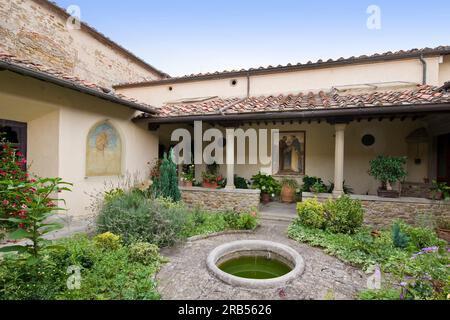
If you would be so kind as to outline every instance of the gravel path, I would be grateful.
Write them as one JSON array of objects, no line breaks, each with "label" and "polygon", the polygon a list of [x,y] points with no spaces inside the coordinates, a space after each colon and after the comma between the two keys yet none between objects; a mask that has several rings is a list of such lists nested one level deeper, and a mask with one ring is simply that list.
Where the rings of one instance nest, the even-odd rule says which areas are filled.
[{"label": "gravel path", "polygon": [[[322,250],[288,239],[286,235],[287,223],[262,221],[262,225],[254,233],[221,235],[205,239],[191,241],[177,247],[162,250],[162,254],[169,259],[169,263],[165,264],[157,276],[159,291],[164,299],[174,300],[178,299],[199,300],[217,299],[222,300],[233,300],[237,299],[254,300],[290,299],[299,300],[318,300],[333,297],[337,299],[354,299],[358,291],[366,288],[366,275],[361,271],[344,263],[333,257],[326,255]],[[286,244],[299,252],[305,260],[305,270],[303,274],[283,288],[256,290],[233,287],[222,282],[210,274],[206,267],[206,259],[208,255],[215,247],[228,242],[247,239],[267,240]]]}]

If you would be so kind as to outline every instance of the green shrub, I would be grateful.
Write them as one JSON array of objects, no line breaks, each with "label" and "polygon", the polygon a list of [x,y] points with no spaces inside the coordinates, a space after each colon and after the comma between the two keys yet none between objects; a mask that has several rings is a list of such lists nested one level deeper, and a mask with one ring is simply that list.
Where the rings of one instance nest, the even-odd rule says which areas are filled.
[{"label": "green shrub", "polygon": [[104,201],[107,202],[111,201],[118,197],[123,196],[125,192],[123,191],[125,190],[118,188],[116,188],[105,192],[104,197]]},{"label": "green shrub", "polygon": [[253,188],[258,189],[260,189],[262,193],[271,194],[275,195],[279,194],[281,190],[281,186],[279,182],[274,178],[272,176],[261,173],[257,173],[259,174],[253,176],[251,180],[252,180],[252,184]]},{"label": "green shrub", "polygon": [[[21,255],[6,255],[0,265],[0,300],[58,300],[62,299],[87,300],[137,300],[158,299],[159,295],[156,290],[156,284],[152,279],[160,266],[160,257],[155,256],[154,262],[145,264],[137,261],[129,255],[129,248],[123,246],[117,249],[105,251],[84,236],[78,236],[57,242],[63,249],[56,251],[48,252],[42,256],[38,263],[31,265],[24,260]],[[67,281],[70,275],[67,271],[69,266],[76,266],[80,268],[81,281],[79,289],[68,290]]]},{"label": "green shrub", "polygon": [[309,227],[320,229],[324,228],[325,224],[325,213],[324,206],[315,198],[313,199],[308,199],[304,201],[297,204],[297,208],[298,218],[299,222],[303,225]]},{"label": "green shrub", "polygon": [[302,190],[304,192],[314,192],[312,189],[313,186],[316,186],[316,189],[318,189],[322,188],[326,190],[326,187],[321,178],[317,177],[313,177],[309,176],[306,175],[303,179],[303,183]]},{"label": "green shrub", "polygon": [[405,233],[401,231],[400,226],[398,223],[395,223],[392,227],[392,240],[395,247],[399,248],[404,249],[408,246],[409,242],[409,238]]},{"label": "green shrub", "polygon": [[339,233],[346,233],[350,234],[355,233],[356,230],[362,226],[364,217],[364,211],[361,204],[360,200],[353,200],[348,196],[345,195],[340,197],[335,200],[328,200],[324,206],[326,213],[326,228],[332,232]]},{"label": "green shrub", "polygon": [[97,228],[99,233],[110,232],[121,236],[122,241],[127,244],[137,241],[142,241],[147,242],[161,246],[168,246],[172,245],[176,242],[183,239],[183,235],[182,231],[186,221],[186,214],[187,210],[182,203],[173,203],[170,201],[162,198],[156,199],[148,199],[143,194],[136,192],[129,192],[111,201],[104,204],[98,217]]},{"label": "green shrub", "polygon": [[156,197],[161,197],[169,199],[176,202],[181,200],[181,194],[179,188],[178,178],[177,171],[177,166],[173,161],[172,150],[170,156],[165,155],[159,170],[159,177],[154,177],[155,180],[152,186],[152,194]]},{"label": "green shrub", "polygon": [[129,246],[129,256],[132,261],[140,263],[144,265],[149,265],[156,264],[161,262],[161,258],[159,254],[159,249],[156,245],[144,242],[137,242]]},{"label": "green shrub", "polygon": [[443,248],[445,247],[446,243],[444,240],[439,239],[435,231],[430,229],[426,227],[414,227],[399,220],[400,221],[396,221],[395,225],[398,225],[402,233],[404,233],[408,238],[408,245],[409,251],[419,251],[424,248],[428,247],[437,246]]},{"label": "green shrub", "polygon": [[407,174],[405,167],[407,159],[406,157],[398,157],[382,156],[378,156],[378,157],[370,161],[370,167],[369,174],[382,183],[382,189],[389,189],[390,185],[404,178]]},{"label": "green shrub", "polygon": [[105,232],[107,233],[100,234],[96,236],[93,238],[93,242],[100,248],[107,250],[116,250],[121,247],[121,243],[120,236],[114,235],[114,234],[110,232]]},{"label": "green shrub", "polygon": [[256,213],[241,213],[237,222],[238,229],[241,230],[252,230],[256,228],[258,224],[258,217]]}]

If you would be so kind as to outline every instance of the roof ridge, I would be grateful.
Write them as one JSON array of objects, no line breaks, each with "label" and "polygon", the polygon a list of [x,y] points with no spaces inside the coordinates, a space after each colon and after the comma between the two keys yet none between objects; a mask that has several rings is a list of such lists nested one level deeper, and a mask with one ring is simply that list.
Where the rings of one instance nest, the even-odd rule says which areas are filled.
[{"label": "roof ridge", "polygon": [[309,68],[321,66],[349,63],[355,63],[365,61],[373,61],[387,59],[400,59],[419,56],[422,55],[445,54],[450,54],[450,45],[445,45],[432,48],[427,47],[419,49],[416,48],[407,50],[389,51],[382,53],[376,53],[368,55],[353,56],[346,58],[342,57],[335,59],[327,59],[329,60],[320,59],[315,62],[309,61],[305,63],[301,63],[293,64],[289,63],[285,65],[271,66],[263,67],[263,66],[246,69],[227,71],[229,70],[201,73],[167,78],[167,79],[136,82],[121,83],[113,86],[118,88],[121,87],[148,85],[156,84],[188,81],[230,76],[241,75],[252,73],[270,72],[284,70],[293,70],[303,68]]},{"label": "roof ridge", "polygon": [[[109,44],[115,47],[130,57],[144,65],[160,76],[164,79],[170,78],[170,75],[160,70],[147,62],[126,48],[110,38],[87,23],[80,20],[81,25],[88,29],[91,32],[98,36],[104,40]],[[55,2],[51,0],[37,0],[45,3],[61,14],[65,15],[66,17],[70,17],[70,15],[64,8],[60,6]]]}]

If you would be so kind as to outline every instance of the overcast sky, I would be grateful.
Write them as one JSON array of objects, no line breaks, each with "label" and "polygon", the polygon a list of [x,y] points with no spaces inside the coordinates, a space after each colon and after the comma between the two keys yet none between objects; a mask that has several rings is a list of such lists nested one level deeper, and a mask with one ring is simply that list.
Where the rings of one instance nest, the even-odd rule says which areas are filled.
[{"label": "overcast sky", "polygon": [[[450,1],[440,0],[417,1],[397,0],[343,0],[339,1],[267,0],[131,0],[124,1],[97,0],[55,0],[59,5],[66,8],[71,5],[78,5],[81,10],[81,19],[154,66],[174,76],[179,75],[301,62],[312,60],[334,58],[404,49],[450,45]],[[366,13],[370,5],[376,5],[380,9],[381,25],[370,19],[372,28],[368,28],[367,20],[374,15]]]}]

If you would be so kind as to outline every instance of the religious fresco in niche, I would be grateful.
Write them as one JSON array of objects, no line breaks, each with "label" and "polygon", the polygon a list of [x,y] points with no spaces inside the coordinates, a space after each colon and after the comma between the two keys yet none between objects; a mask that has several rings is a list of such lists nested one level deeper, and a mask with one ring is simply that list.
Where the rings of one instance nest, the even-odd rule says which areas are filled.
[{"label": "religious fresco in niche", "polygon": [[86,177],[103,176],[108,176],[121,175],[122,171],[122,143],[119,135],[116,129],[108,122],[103,122],[96,125],[89,131],[87,142],[86,167]]},{"label": "religious fresco in niche", "polygon": [[279,170],[278,174],[287,175],[305,175],[305,132],[280,132],[279,137],[280,137],[279,146]]}]

